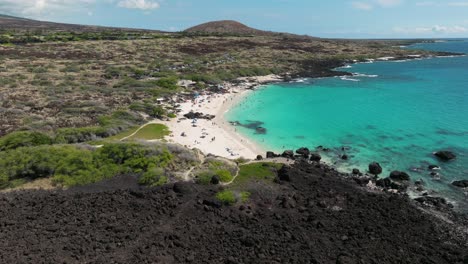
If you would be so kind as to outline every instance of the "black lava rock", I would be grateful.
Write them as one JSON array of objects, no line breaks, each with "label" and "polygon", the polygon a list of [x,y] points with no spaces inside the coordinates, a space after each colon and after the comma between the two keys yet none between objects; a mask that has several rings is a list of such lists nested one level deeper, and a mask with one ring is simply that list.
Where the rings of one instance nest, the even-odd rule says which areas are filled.
[{"label": "black lava rock", "polygon": [[220,183],[220,178],[217,176],[213,176],[211,179],[210,183],[216,185]]},{"label": "black lava rock", "polygon": [[410,179],[410,175],[407,174],[407,173],[399,171],[392,171],[389,176],[392,180],[403,181],[409,181]]},{"label": "black lava rock", "polygon": [[274,152],[270,151],[269,150],[266,154],[266,158],[271,159],[271,158],[275,158],[277,156]]},{"label": "black lava rock", "polygon": [[452,160],[456,158],[456,156],[453,152],[449,151],[439,151],[433,154],[435,155],[435,156],[444,161],[448,161]]},{"label": "black lava rock", "polygon": [[461,181],[456,181],[452,182],[452,186],[453,185],[457,187],[464,188],[468,188],[468,180],[459,180]]},{"label": "black lava rock", "polygon": [[291,167],[287,165],[283,165],[279,171],[278,172],[278,179],[281,181],[291,181],[290,174]]},{"label": "black lava rock", "polygon": [[301,148],[297,150],[296,149],[296,153],[304,156],[309,156],[310,154],[310,150],[308,148],[302,147],[304,148]]},{"label": "black lava rock", "polygon": [[310,156],[310,161],[320,162],[321,158],[322,158],[320,154],[316,153],[312,153]]},{"label": "black lava rock", "polygon": [[374,162],[370,164],[369,165],[369,172],[374,175],[378,175],[382,173],[382,168],[379,163],[375,162]]},{"label": "black lava rock", "polygon": [[294,157],[294,152],[291,150],[286,150],[286,152],[285,150],[281,156],[285,158],[289,158],[293,159]]}]

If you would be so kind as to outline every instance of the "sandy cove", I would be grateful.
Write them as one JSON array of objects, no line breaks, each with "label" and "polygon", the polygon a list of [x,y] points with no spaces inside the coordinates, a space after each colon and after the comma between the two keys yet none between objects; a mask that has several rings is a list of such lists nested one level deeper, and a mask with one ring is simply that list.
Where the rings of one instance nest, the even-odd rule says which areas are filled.
[{"label": "sandy cove", "polygon": [[[215,93],[206,95],[201,95],[196,99],[196,103],[189,101],[180,104],[181,111],[176,118],[162,122],[169,127],[171,134],[167,139],[170,142],[177,143],[190,148],[195,148],[199,149],[206,154],[211,154],[232,159],[242,158],[253,159],[258,155],[264,155],[265,150],[237,132],[235,127],[230,124],[224,117],[224,114],[237,104],[247,95],[251,92],[250,87],[283,80],[279,76],[273,75],[264,76],[244,78],[240,78],[241,84],[224,83],[224,88],[230,92],[223,94],[219,94]],[[217,116],[212,120],[198,119],[194,127],[191,119],[186,119],[182,116],[190,111]]]}]

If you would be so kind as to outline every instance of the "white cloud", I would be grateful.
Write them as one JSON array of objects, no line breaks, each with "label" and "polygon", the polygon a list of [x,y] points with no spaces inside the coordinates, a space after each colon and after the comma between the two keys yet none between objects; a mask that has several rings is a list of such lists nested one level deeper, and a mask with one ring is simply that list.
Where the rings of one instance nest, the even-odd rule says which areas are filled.
[{"label": "white cloud", "polygon": [[134,9],[149,10],[156,9],[160,7],[160,3],[149,0],[123,0],[118,2],[118,6],[121,7],[125,8]]},{"label": "white cloud", "polygon": [[361,10],[372,10],[373,8],[373,6],[371,4],[363,2],[352,2],[352,4],[353,8]]},{"label": "white cloud", "polygon": [[391,7],[399,5],[404,1],[400,0],[377,0],[377,2],[380,6],[385,7]]},{"label": "white cloud", "polygon": [[90,5],[94,4],[96,0],[0,0],[0,13],[4,13],[9,14],[30,17],[42,17],[56,13],[66,11],[81,11],[86,10]]},{"label": "white cloud", "polygon": [[431,1],[426,1],[424,2],[416,2],[416,6],[433,6],[437,5],[435,2]]},{"label": "white cloud", "polygon": [[454,34],[459,34],[466,33],[468,32],[468,28],[461,26],[452,26],[434,25],[436,26],[428,27],[418,27],[414,28],[402,27],[396,27],[392,30],[396,33],[399,33],[411,35],[433,35]]},{"label": "white cloud", "polygon": [[448,4],[449,6],[462,7],[468,7],[468,2],[464,1],[466,2],[449,2]]}]

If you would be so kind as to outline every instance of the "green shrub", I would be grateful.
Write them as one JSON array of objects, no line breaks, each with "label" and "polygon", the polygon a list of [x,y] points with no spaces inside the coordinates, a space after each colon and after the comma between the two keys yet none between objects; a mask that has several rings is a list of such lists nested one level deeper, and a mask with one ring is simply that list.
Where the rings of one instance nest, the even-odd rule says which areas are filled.
[{"label": "green shrub", "polygon": [[196,178],[196,183],[198,184],[205,185],[209,185],[211,182],[212,176],[213,178],[213,173],[210,171],[204,171],[199,173],[198,173],[195,178]]},{"label": "green shrub", "polygon": [[219,177],[221,182],[230,182],[233,178],[233,177],[230,172],[231,171],[225,170],[217,170],[215,174]]},{"label": "green shrub", "polygon": [[145,172],[139,179],[139,184],[148,186],[153,187],[160,186],[165,184],[168,182],[168,178],[164,175],[164,169],[162,168],[152,168]]},{"label": "green shrub", "polygon": [[161,184],[168,180],[161,177],[157,177],[158,168],[165,168],[171,161],[173,157],[168,151],[158,146],[150,145],[140,145],[131,143],[117,143],[107,145],[97,150],[87,149],[69,145],[46,145],[31,147],[22,147],[6,151],[0,152],[0,188],[10,187],[17,184],[23,180],[30,180],[38,178],[51,177],[54,182],[65,186],[83,185],[93,183],[123,173],[143,173],[148,181],[152,185]]},{"label": "green shrub", "polygon": [[1,138],[0,139],[0,151],[10,150],[11,149],[15,149],[21,147],[31,146],[46,145],[52,144],[52,139],[47,135],[39,132],[27,131],[20,131],[18,132],[14,132],[7,135]]},{"label": "green shrub", "polygon": [[231,205],[235,203],[236,202],[236,198],[234,192],[229,190],[226,190],[219,192],[216,194],[216,198],[223,203],[227,205]]},{"label": "green shrub", "polygon": [[177,84],[178,80],[177,77],[163,77],[156,81],[157,86],[159,86],[159,87],[171,90],[175,90],[178,88]]},{"label": "green shrub", "polygon": [[243,202],[247,202],[251,195],[251,193],[246,191],[244,191],[240,193],[242,203]]}]

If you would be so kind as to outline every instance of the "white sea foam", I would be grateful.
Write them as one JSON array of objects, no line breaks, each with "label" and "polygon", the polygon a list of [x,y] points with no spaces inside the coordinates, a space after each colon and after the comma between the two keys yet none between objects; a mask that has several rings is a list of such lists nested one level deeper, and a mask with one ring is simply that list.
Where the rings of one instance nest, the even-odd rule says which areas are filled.
[{"label": "white sea foam", "polygon": [[352,66],[350,65],[346,65],[342,67],[340,68],[352,68]]},{"label": "white sea foam", "polygon": [[359,73],[353,73],[353,76],[356,77],[363,77],[372,78],[376,78],[380,76],[376,75],[370,75]]},{"label": "white sea foam", "polygon": [[343,76],[339,78],[342,80],[347,81],[359,82],[361,80],[345,77],[347,76]]},{"label": "white sea foam", "polygon": [[391,60],[395,58],[396,57],[381,57],[379,58],[378,59],[378,60],[385,61]]}]

